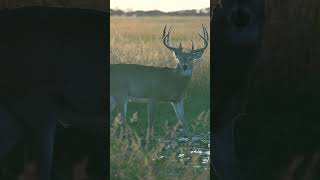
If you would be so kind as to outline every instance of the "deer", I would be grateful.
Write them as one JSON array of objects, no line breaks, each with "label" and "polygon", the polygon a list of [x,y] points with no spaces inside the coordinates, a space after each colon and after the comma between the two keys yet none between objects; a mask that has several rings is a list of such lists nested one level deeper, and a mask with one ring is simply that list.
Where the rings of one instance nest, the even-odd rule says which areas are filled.
[{"label": "deer", "polygon": [[192,49],[187,52],[183,52],[183,48],[181,42],[179,47],[177,48],[170,45],[170,39],[171,25],[167,33],[167,26],[165,26],[163,30],[162,41],[165,47],[172,51],[177,63],[175,68],[149,66],[133,64],[114,64],[110,65],[110,112],[112,112],[118,105],[120,113],[120,120],[123,127],[126,125],[126,115],[128,102],[144,103],[148,103],[148,121],[147,140],[153,133],[153,125],[158,104],[159,103],[170,103],[173,107],[176,115],[186,134],[190,139],[190,133],[187,124],[185,114],[184,101],[189,83],[190,85],[193,69],[193,61],[201,58],[205,50],[208,46],[208,41],[209,37],[206,28],[202,25],[202,34],[198,34],[203,41],[203,47],[194,50],[194,43],[192,39]]}]

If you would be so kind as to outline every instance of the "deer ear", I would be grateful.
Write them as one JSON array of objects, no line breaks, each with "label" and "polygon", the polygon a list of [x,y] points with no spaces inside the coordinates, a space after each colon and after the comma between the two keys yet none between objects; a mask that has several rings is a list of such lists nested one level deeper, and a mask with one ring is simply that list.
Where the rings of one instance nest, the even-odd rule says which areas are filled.
[{"label": "deer ear", "polygon": [[197,60],[197,59],[201,58],[204,52],[205,51],[198,51],[200,52],[195,52],[191,55],[193,56],[193,60]]}]

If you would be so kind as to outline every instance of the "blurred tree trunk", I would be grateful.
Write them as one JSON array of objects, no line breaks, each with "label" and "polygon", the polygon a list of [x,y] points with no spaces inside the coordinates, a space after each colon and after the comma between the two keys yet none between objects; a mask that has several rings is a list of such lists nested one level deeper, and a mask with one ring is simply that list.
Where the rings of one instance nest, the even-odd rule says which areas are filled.
[{"label": "blurred tree trunk", "polygon": [[249,179],[261,179],[262,176],[268,179],[272,179],[278,176],[281,170],[286,168],[291,158],[297,155],[304,154],[311,154],[315,151],[319,151],[320,125],[319,115],[320,93],[320,0],[267,0],[266,5],[267,18],[261,52],[260,56],[256,64],[256,71],[249,99],[248,108],[249,120],[239,125],[247,132],[242,132],[241,143],[248,147],[242,147],[241,151],[243,160],[251,167],[246,170]]},{"label": "blurred tree trunk", "polygon": [[[297,128],[303,132],[307,131],[307,129],[301,129],[305,125],[314,123],[316,128],[320,127],[320,122],[318,119],[318,109],[320,101],[320,0],[269,0],[267,3],[267,20],[261,53],[261,57],[258,59],[252,99],[252,102],[261,104],[261,112],[272,114],[281,113],[289,119],[292,117],[291,123],[296,123]],[[281,120],[274,118],[277,126],[282,121],[284,122],[284,126],[288,125],[286,120]],[[312,128],[309,125],[304,128]],[[316,119],[311,116],[316,116]]]},{"label": "blurred tree trunk", "polygon": [[266,88],[268,93],[273,92],[280,95],[286,94],[293,95],[290,93],[302,93],[306,90],[308,81],[311,75],[315,77],[317,70],[320,76],[320,65],[319,60],[320,56],[319,51],[320,37],[319,39],[320,11],[320,1],[316,0],[269,0],[267,4],[267,11],[268,17],[266,25],[263,45],[262,50],[262,56],[258,63],[258,80],[263,82],[262,88]]}]

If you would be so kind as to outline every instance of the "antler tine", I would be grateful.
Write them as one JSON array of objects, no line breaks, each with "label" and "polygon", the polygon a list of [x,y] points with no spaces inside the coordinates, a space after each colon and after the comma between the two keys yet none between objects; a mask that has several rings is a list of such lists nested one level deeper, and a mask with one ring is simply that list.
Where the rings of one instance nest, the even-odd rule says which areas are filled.
[{"label": "antler tine", "polygon": [[192,44],[192,52],[194,49],[194,44],[193,40],[191,40]]},{"label": "antler tine", "polygon": [[165,37],[166,33],[166,24],[163,31],[162,39]]},{"label": "antler tine", "polygon": [[163,38],[163,44],[169,49],[173,51],[176,51],[181,50],[182,46],[180,42],[180,48],[175,48],[170,46],[169,43],[170,34],[171,30],[171,26],[170,26],[168,31],[167,33],[165,32],[166,28],[166,25],[164,29],[164,34],[165,34]]},{"label": "antler tine", "polygon": [[202,39],[206,41],[208,41],[208,34],[206,28],[202,25],[203,36],[200,34],[199,34]]},{"label": "antler tine", "polygon": [[[208,43],[208,35],[207,31],[205,27],[203,27],[203,31],[205,40],[204,45],[209,44]],[[205,43],[206,43],[207,44],[205,44]]]},{"label": "antler tine", "polygon": [[170,34],[172,26],[170,26],[168,32],[168,34]]},{"label": "antler tine", "polygon": [[171,26],[170,26],[168,31],[165,37],[166,39],[167,44],[169,45],[169,41],[171,29]]},{"label": "antler tine", "polygon": [[204,30],[206,37],[207,42],[209,40],[209,36],[207,30],[203,25],[202,23],[202,26]]},{"label": "antler tine", "polygon": [[206,39],[206,32],[204,27],[202,23],[202,27],[203,35],[202,37]]}]

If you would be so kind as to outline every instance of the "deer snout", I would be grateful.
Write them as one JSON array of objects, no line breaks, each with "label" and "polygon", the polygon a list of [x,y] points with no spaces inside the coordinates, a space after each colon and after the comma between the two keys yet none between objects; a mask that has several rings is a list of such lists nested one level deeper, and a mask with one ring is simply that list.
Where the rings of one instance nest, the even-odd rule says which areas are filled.
[{"label": "deer snout", "polygon": [[182,68],[185,72],[188,68],[188,66],[184,64],[182,67]]}]

